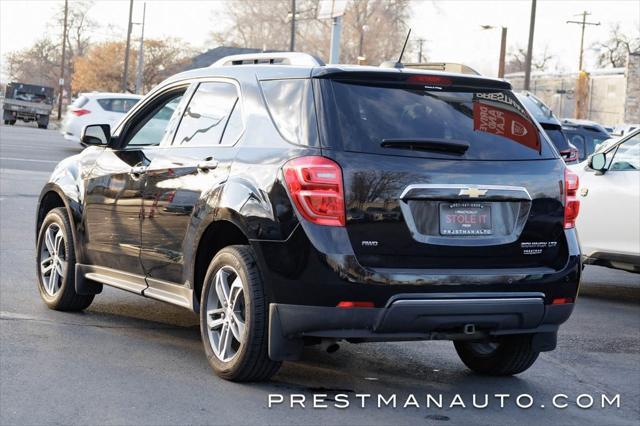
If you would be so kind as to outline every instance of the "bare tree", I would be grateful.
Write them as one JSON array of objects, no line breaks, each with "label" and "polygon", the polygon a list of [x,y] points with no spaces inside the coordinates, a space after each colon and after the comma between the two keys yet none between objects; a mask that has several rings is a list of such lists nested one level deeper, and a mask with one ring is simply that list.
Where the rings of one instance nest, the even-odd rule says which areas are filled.
[{"label": "bare tree", "polygon": [[[632,37],[621,30],[620,23],[616,23],[610,27],[609,39],[603,42],[598,42],[593,45],[592,49],[596,51],[598,55],[598,65],[602,67],[624,67],[626,64],[627,56],[631,53],[636,53],[640,52],[640,37]],[[637,35],[640,31],[636,31]]]},{"label": "bare tree", "polygon": [[57,87],[59,76],[60,46],[54,43],[48,38],[42,38],[34,43],[32,47],[10,53],[5,56],[4,66],[10,81],[17,81],[44,85],[52,87]]},{"label": "bare tree", "polygon": [[[341,42],[341,62],[355,63],[361,51],[367,59],[367,63],[376,64],[384,60],[396,58],[399,53],[408,28],[407,23],[409,15],[409,0],[359,0],[350,2],[343,18],[343,26]],[[245,0],[237,2],[228,2],[224,14],[230,25],[212,33],[212,40],[221,45],[285,51],[289,49],[290,25],[290,0]],[[320,20],[316,19],[319,0],[298,0],[297,5],[296,45],[298,50],[307,52],[328,59],[331,27],[331,20]]]},{"label": "bare tree", "polygon": [[[518,46],[509,50],[512,50],[507,56],[507,62],[505,66],[505,72],[508,73],[520,72],[525,71],[526,57],[526,49]],[[550,67],[551,63],[555,58],[555,56],[549,52],[549,46],[545,45],[542,52],[538,53],[534,52],[532,60],[532,69],[536,71],[545,71]]]}]

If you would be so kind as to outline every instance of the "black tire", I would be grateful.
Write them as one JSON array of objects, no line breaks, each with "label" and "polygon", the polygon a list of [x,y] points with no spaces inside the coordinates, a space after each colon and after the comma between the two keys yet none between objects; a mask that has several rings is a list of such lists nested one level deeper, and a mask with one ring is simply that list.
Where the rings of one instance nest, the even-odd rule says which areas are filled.
[{"label": "black tire", "polygon": [[514,335],[503,337],[490,344],[477,342],[459,341],[454,342],[455,348],[460,358],[468,368],[478,373],[494,376],[508,376],[518,374],[526,370],[533,365],[540,353],[533,350],[531,345],[532,339],[532,335]]},{"label": "black tire", "polygon": [[[38,280],[38,288],[41,297],[47,306],[51,309],[62,311],[80,311],[86,309],[93,301],[95,295],[80,295],[75,292],[75,254],[70,222],[65,208],[55,208],[47,214],[39,231],[36,248],[36,268]],[[45,278],[41,270],[41,263],[44,259],[43,244],[46,250],[46,233],[52,224],[62,232],[63,240],[60,245],[64,252],[63,256],[66,261],[66,266],[62,267],[63,272],[58,290],[51,295],[45,288]]]},{"label": "black tire", "polygon": [[[281,362],[272,361],[268,356],[268,305],[260,272],[258,268],[253,250],[249,246],[236,245],[225,248],[218,252],[210,264],[206,274],[202,291],[200,309],[200,322],[201,334],[207,358],[215,373],[223,379],[240,382],[257,381],[264,381],[270,379],[280,368]],[[208,305],[211,299],[209,293],[216,292],[215,283],[216,274],[223,268],[227,269],[232,268],[242,282],[243,310],[244,322],[243,333],[244,341],[238,343],[235,354],[231,359],[225,361],[220,359],[213,350],[208,323],[208,317],[207,310],[215,308]],[[219,336],[222,337],[222,327]]]},{"label": "black tire", "polygon": [[46,124],[38,124],[38,128],[41,129],[47,129],[48,125]]},{"label": "black tire", "polygon": [[15,125],[16,121],[17,120],[10,120],[8,124],[11,125]]}]

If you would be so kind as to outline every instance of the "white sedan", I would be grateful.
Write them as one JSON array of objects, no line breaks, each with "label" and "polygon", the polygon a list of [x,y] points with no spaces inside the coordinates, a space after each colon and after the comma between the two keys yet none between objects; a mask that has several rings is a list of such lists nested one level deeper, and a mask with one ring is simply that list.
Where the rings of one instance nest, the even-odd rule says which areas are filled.
[{"label": "white sedan", "polygon": [[586,161],[570,168],[579,175],[579,196],[581,203],[577,226],[584,259],[586,264],[595,264],[640,273],[640,130],[636,130],[598,150]]},{"label": "white sedan", "polygon": [[132,94],[110,93],[102,93],[94,92],[92,93],[81,93],[75,101],[68,108],[61,127],[61,132],[66,139],[75,142],[80,143],[80,136],[84,126],[91,124],[109,124],[113,129],[119,121],[143,96]]}]

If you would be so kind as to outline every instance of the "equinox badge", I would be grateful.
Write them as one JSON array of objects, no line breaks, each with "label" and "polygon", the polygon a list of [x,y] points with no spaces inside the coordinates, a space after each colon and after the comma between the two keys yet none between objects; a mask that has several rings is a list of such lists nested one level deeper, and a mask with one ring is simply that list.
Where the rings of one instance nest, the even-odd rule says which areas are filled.
[{"label": "equinox badge", "polygon": [[466,195],[470,197],[471,198],[478,198],[485,195],[486,194],[488,190],[484,189],[474,188],[476,187],[469,187],[471,188],[466,188],[460,189],[459,196]]}]

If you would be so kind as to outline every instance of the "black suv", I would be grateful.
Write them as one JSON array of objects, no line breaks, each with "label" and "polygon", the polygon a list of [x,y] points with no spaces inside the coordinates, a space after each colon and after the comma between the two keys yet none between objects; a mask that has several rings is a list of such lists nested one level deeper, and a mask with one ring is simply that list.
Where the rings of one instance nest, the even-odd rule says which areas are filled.
[{"label": "black suv", "polygon": [[350,342],[450,339],[466,366],[484,374],[511,375],[531,367],[540,352],[555,349],[558,328],[572,313],[581,271],[579,247],[574,224],[578,211],[577,180],[504,81],[475,76],[406,69],[325,65],[308,55],[287,53],[228,57],[208,68],[187,71],[166,80],[140,101],[112,131],[107,125],[86,126],[81,139],[89,148],[59,164],[41,193],[37,212],[37,265],[40,295],[51,309],[83,310],[105,284],[189,309],[200,314],[201,332],[208,361],[219,376],[232,380],[266,380],[276,372],[282,361],[299,358],[304,345],[321,344],[331,351],[342,340]]}]

